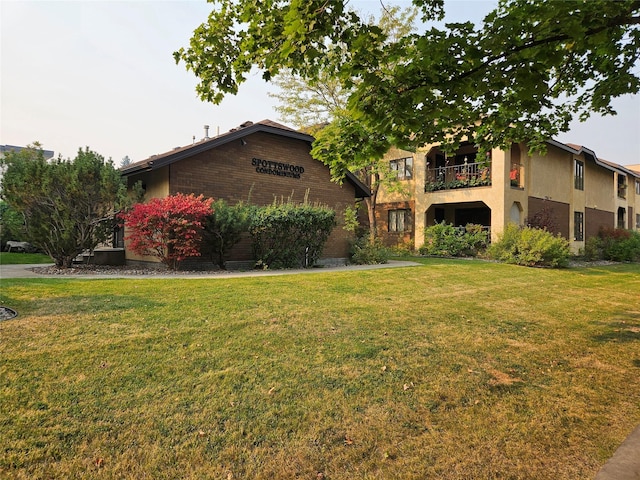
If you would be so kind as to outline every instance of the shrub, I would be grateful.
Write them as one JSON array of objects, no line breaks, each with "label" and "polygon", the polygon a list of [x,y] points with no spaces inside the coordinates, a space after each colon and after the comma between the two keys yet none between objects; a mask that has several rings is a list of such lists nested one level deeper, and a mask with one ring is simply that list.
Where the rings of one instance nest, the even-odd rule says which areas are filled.
[{"label": "shrub", "polygon": [[532,215],[532,216],[525,219],[525,223],[528,227],[541,229],[546,230],[552,233],[557,233],[558,229],[558,223],[553,208],[545,205],[542,209]]},{"label": "shrub", "polygon": [[464,228],[458,228],[444,222],[425,228],[425,237],[424,244],[420,247],[419,252],[424,255],[460,256],[467,255],[477,255],[478,251],[485,249],[488,242],[488,232],[484,231],[482,225],[469,224]]},{"label": "shrub", "polygon": [[414,253],[414,241],[410,240],[395,245],[390,248],[391,254],[395,256],[408,256]]},{"label": "shrub", "polygon": [[390,249],[384,246],[381,240],[377,238],[371,241],[369,235],[364,235],[356,240],[352,245],[350,250],[351,258],[351,263],[359,265],[364,265],[383,264],[387,263],[392,253]]},{"label": "shrub", "polygon": [[225,269],[226,258],[231,248],[240,241],[243,233],[248,231],[250,219],[250,207],[241,202],[231,206],[223,199],[219,199],[213,205],[213,211],[205,220],[204,225],[202,253],[209,255],[212,261],[218,264],[221,269]]},{"label": "shrub", "polygon": [[424,238],[424,243],[419,250],[421,254],[426,255],[458,256],[466,249],[466,245],[459,231],[454,226],[443,221],[425,229]]},{"label": "shrub", "polygon": [[200,256],[204,220],[211,212],[211,205],[214,199],[204,199],[202,195],[196,197],[192,194],[186,195],[178,193],[164,198],[154,198],[147,203],[137,203],[127,212],[121,215],[127,230],[127,235],[124,239],[129,242],[128,247],[137,254],[156,257],[169,268],[174,270],[178,268],[179,262],[189,257]]},{"label": "shrub", "polygon": [[253,250],[257,264],[267,268],[292,268],[309,267],[315,264],[321,255],[325,243],[336,224],[335,210],[322,206],[312,206],[307,204],[297,205],[290,202],[279,204],[275,203],[271,205],[253,209],[250,220],[249,231],[253,241]]},{"label": "shrub", "polygon": [[489,241],[489,231],[485,230],[483,226],[478,224],[467,224],[465,227],[464,238],[467,244],[468,251],[472,255],[477,255],[480,251],[484,251],[488,247]]},{"label": "shrub", "polygon": [[508,224],[500,235],[498,241],[493,243],[487,251],[489,257],[503,262],[529,266],[540,266],[563,267],[568,265],[570,252],[569,242],[559,235],[555,236],[546,230],[529,227],[521,228],[514,224]]},{"label": "shrub", "polygon": [[598,248],[597,252],[602,259],[616,261],[640,261],[640,233],[635,231],[617,228],[601,228],[598,235],[597,240],[592,242],[594,246]]},{"label": "shrub", "polygon": [[585,246],[582,252],[583,255],[586,260],[591,261],[604,259],[603,243],[601,238],[597,236],[593,236],[588,238],[585,243]]}]

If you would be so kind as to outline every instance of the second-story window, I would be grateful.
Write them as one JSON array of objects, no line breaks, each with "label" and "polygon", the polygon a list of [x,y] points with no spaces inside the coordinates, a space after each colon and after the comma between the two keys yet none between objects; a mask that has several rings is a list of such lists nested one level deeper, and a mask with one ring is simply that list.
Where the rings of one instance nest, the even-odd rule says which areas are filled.
[{"label": "second-story window", "polygon": [[396,173],[399,180],[407,180],[412,179],[413,173],[413,157],[407,157],[402,159],[390,160],[390,166],[391,170]]},{"label": "second-story window", "polygon": [[584,162],[576,159],[574,162],[574,188],[578,190],[584,190]]},{"label": "second-story window", "polygon": [[619,173],[618,172],[617,179],[617,185],[618,197],[622,199],[626,199],[626,191],[627,187],[626,180],[626,176]]},{"label": "second-story window", "polygon": [[638,195],[640,195],[640,180],[636,180],[635,183],[635,193]]}]

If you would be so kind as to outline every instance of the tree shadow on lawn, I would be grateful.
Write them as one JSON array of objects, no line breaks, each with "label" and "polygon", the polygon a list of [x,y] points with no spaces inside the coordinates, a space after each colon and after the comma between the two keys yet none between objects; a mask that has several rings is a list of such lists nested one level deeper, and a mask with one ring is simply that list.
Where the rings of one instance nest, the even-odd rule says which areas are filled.
[{"label": "tree shadow on lawn", "polygon": [[610,322],[607,326],[608,331],[594,336],[593,339],[599,343],[612,342],[627,342],[640,341],[640,312],[628,312],[626,313],[617,315],[614,321]]},{"label": "tree shadow on lawn", "polygon": [[41,315],[45,314],[50,316],[57,315],[101,313],[120,312],[139,308],[150,309],[165,306],[166,303],[131,295],[120,295],[105,294],[101,295],[77,295],[48,298],[27,301],[23,300],[15,300],[9,296],[4,295],[0,303],[18,312],[16,319],[26,315]]}]

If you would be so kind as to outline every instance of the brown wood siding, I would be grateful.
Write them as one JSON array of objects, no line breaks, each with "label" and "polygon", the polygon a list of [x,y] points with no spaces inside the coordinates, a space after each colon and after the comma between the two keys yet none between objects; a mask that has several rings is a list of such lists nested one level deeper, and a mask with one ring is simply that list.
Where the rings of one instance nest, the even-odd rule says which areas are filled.
[{"label": "brown wood siding", "polygon": [[530,196],[528,199],[528,217],[531,218],[545,208],[549,209],[552,213],[553,219],[556,225],[556,229],[555,234],[559,233],[563,238],[570,239],[570,213],[570,205],[566,203],[549,200]]},{"label": "brown wood siding", "polygon": [[[306,197],[311,204],[327,205],[335,210],[338,223],[326,245],[322,256],[328,258],[339,258],[348,257],[349,243],[348,233],[343,230],[345,207],[354,205],[355,193],[353,185],[345,181],[341,186],[332,181],[328,167],[309,156],[310,146],[308,142],[262,132],[257,132],[244,137],[245,145],[240,140],[232,142],[175,163],[170,166],[170,194],[191,193],[217,199],[223,198],[231,204],[243,201],[258,205],[265,205],[290,198],[296,202],[302,202]],[[304,169],[299,178],[294,178],[258,172],[252,162],[253,158],[293,165]],[[250,243],[247,239],[237,246],[232,253],[232,260],[248,260],[252,258]]]},{"label": "brown wood siding", "polygon": [[591,208],[585,208],[584,230],[585,234],[585,242],[589,237],[597,236],[601,227],[613,228],[615,224],[615,213]]}]

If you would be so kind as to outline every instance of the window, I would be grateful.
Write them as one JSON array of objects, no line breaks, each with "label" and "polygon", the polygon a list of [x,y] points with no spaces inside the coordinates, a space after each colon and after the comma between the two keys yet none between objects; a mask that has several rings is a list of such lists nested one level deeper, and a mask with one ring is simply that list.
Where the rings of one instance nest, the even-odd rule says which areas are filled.
[{"label": "window", "polygon": [[578,190],[584,190],[584,162],[580,161],[576,159],[574,162],[574,188]]},{"label": "window", "polygon": [[627,187],[626,180],[626,176],[619,173],[617,175],[617,183],[618,197],[622,199],[626,199],[626,191]]},{"label": "window", "polygon": [[410,210],[402,209],[397,210],[388,210],[388,232],[404,232],[409,230],[410,220]]},{"label": "window", "polygon": [[636,229],[639,229],[640,231],[640,214],[636,214]]},{"label": "window", "polygon": [[638,195],[640,195],[640,180],[636,180],[635,183],[635,193]]},{"label": "window", "polygon": [[584,212],[574,212],[574,241],[584,241]]},{"label": "window", "polygon": [[397,172],[398,179],[403,180],[408,180],[412,178],[413,168],[413,157],[405,157],[407,158],[392,160],[390,162],[390,167],[392,171]]}]

